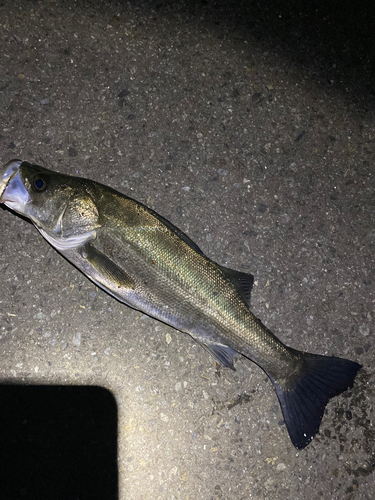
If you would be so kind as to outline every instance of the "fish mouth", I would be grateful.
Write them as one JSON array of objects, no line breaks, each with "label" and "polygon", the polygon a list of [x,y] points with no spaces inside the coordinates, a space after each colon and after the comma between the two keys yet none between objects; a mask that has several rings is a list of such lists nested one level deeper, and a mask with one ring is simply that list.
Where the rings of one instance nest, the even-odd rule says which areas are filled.
[{"label": "fish mouth", "polygon": [[12,176],[18,169],[22,162],[21,160],[11,160],[3,167],[4,169],[0,182],[0,201],[2,201],[2,196],[4,192],[6,187],[10,180]]},{"label": "fish mouth", "polygon": [[12,160],[3,167],[3,173],[0,179],[0,203],[4,204],[8,207],[19,213],[24,213],[24,207],[30,200],[29,193],[28,193],[20,176],[19,169],[20,165],[24,162],[20,160]]}]

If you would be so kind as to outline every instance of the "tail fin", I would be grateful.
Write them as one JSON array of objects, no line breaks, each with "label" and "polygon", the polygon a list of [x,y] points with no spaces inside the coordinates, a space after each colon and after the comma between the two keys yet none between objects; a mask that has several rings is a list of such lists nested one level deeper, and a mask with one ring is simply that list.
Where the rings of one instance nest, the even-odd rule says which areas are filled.
[{"label": "tail fin", "polygon": [[293,444],[298,450],[306,447],[318,431],[325,407],[330,399],[353,385],[354,378],[361,367],[358,363],[346,359],[308,354],[304,355],[304,367],[302,375],[295,381],[282,384],[270,377],[278,396],[286,426]]}]

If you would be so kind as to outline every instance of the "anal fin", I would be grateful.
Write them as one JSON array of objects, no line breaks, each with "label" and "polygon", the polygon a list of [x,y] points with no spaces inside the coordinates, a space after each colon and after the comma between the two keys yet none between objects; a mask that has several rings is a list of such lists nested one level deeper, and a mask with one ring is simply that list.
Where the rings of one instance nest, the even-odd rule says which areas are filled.
[{"label": "anal fin", "polygon": [[239,353],[226,345],[212,344],[199,341],[195,338],[203,348],[207,351],[222,365],[229,368],[235,372],[235,368],[233,363],[235,355]]}]

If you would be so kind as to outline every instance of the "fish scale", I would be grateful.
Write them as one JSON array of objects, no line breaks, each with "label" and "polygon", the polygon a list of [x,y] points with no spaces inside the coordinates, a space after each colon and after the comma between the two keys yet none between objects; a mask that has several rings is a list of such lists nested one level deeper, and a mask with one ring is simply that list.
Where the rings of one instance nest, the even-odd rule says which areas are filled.
[{"label": "fish scale", "polygon": [[[145,238],[144,232],[139,230],[142,219],[135,226],[133,231],[123,231],[121,241],[123,246],[128,242],[137,249],[137,254],[141,253],[143,267],[145,261],[150,263],[155,262],[147,268],[147,275],[155,276],[163,281],[168,275],[168,288],[172,293],[163,296],[162,302],[183,319],[188,313],[196,326],[189,329],[183,327],[181,323],[172,325],[192,335],[199,340],[204,340],[204,331],[199,336],[198,327],[200,317],[208,318],[212,329],[215,325],[216,337],[220,339],[220,333],[232,342],[233,346],[239,347],[239,343],[246,344],[250,339],[254,343],[255,337],[263,333],[261,325],[258,333],[255,329],[258,323],[229,280],[225,278],[219,268],[205,257],[194,251],[171,231],[165,231],[161,234],[158,230],[148,231]],[[96,239],[100,249],[100,239],[106,240],[105,227],[103,236],[99,231]],[[127,259],[125,255],[118,264],[125,269]],[[150,214],[146,212],[145,223],[150,222]],[[168,321],[168,319],[160,315],[159,319]],[[157,286],[161,286],[158,279],[152,281],[157,281]],[[133,273],[137,275],[137,270],[132,269]],[[158,228],[158,221],[153,224]],[[157,295],[161,295],[159,287]],[[180,300],[176,300],[176,292]]]},{"label": "fish scale", "polygon": [[16,212],[30,219],[45,239],[91,280],[117,299],[191,336],[223,365],[234,370],[235,355],[240,354],[258,364],[269,376],[276,391],[289,435],[296,449],[304,448],[318,431],[325,407],[329,399],[350,388],[361,365],[350,360],[302,352],[285,345],[256,318],[249,309],[249,298],[253,280],[253,276],[221,266],[209,259],[188,236],[167,220],[142,204],[108,187],[90,180],[61,174],[20,160],[13,160],[4,166],[0,184],[0,202]]}]

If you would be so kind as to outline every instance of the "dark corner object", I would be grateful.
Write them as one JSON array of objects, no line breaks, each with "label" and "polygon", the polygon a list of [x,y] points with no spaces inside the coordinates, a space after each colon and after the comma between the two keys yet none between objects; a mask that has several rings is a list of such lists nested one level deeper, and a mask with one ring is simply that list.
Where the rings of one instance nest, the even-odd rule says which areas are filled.
[{"label": "dark corner object", "polygon": [[91,500],[100,499],[113,500],[118,499],[117,437],[117,407],[115,399],[111,392],[101,387],[90,386],[14,385],[0,385],[0,498],[11,500],[47,499],[60,500]]}]

